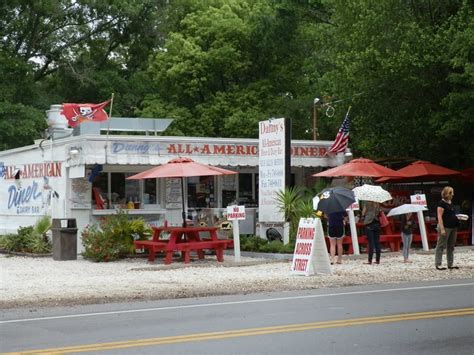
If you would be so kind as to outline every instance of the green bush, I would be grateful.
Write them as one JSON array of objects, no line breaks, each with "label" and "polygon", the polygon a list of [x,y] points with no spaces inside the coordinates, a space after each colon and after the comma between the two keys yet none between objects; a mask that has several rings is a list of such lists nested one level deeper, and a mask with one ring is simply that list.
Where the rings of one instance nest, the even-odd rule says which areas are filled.
[{"label": "green bush", "polygon": [[277,240],[273,241],[269,241],[265,239],[261,238],[257,236],[241,236],[240,241],[240,247],[241,251],[261,252],[274,253],[293,253],[294,249],[294,242],[290,242],[289,244],[285,245],[281,242]]},{"label": "green bush", "polygon": [[100,229],[98,225],[88,225],[82,232],[82,243],[85,249],[83,253],[84,258],[98,262],[103,261],[110,261],[117,260],[120,255],[121,246],[119,244],[114,238],[112,234],[108,234]]},{"label": "green bush", "polygon": [[34,226],[19,227],[17,234],[8,234],[0,238],[0,248],[12,252],[24,252],[38,254],[47,254],[52,252],[52,245],[47,233],[51,226],[51,220],[49,216],[45,216],[38,220]]},{"label": "green bush", "polygon": [[105,217],[98,225],[90,225],[85,228],[81,235],[84,248],[83,256],[88,259],[98,262],[105,261],[113,261],[134,253],[135,249],[133,241],[147,239],[151,234],[151,230],[142,218],[138,218],[130,219],[126,211],[120,210],[114,215]]}]

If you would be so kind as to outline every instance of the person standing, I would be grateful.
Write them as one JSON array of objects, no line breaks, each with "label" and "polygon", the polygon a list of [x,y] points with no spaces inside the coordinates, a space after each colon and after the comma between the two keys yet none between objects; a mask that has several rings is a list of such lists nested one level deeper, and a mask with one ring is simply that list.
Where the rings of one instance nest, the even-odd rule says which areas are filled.
[{"label": "person standing", "polygon": [[367,264],[372,264],[373,255],[375,249],[376,259],[375,264],[380,264],[381,249],[380,244],[380,221],[379,223],[380,205],[376,202],[368,201],[365,205],[362,212],[362,216],[364,217],[364,223],[366,234],[368,241],[368,260]]},{"label": "person standing", "polygon": [[435,252],[435,266],[437,270],[445,270],[446,268],[441,266],[444,249],[447,249],[447,263],[448,269],[458,269],[459,267],[453,265],[454,261],[454,249],[456,242],[458,222],[452,200],[454,196],[454,191],[452,187],[447,186],[442,189],[441,196],[442,198],[439,202],[437,208],[437,217],[438,229],[437,227],[438,237]]},{"label": "person standing", "polygon": [[401,235],[403,243],[403,252],[404,262],[407,263],[412,263],[409,259],[409,250],[412,242],[412,238],[413,228],[414,224],[413,213],[407,213],[402,215],[401,220]]},{"label": "person standing", "polygon": [[[331,264],[337,263],[338,264],[342,264],[343,245],[344,229],[344,219],[346,214],[343,210],[340,212],[328,213],[328,233],[330,245]],[[337,247],[337,262],[336,259],[336,245]]]}]

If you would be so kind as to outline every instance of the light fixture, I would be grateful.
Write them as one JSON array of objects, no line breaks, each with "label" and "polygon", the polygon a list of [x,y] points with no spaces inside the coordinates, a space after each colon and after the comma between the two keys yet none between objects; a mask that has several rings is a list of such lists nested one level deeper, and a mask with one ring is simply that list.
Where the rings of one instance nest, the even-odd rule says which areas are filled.
[{"label": "light fixture", "polygon": [[351,160],[353,156],[353,155],[350,148],[346,148],[346,150],[344,154],[345,159],[347,160]]},{"label": "light fixture", "polygon": [[70,158],[74,159],[78,157],[79,154],[82,149],[81,147],[71,147],[69,151],[69,154]]}]

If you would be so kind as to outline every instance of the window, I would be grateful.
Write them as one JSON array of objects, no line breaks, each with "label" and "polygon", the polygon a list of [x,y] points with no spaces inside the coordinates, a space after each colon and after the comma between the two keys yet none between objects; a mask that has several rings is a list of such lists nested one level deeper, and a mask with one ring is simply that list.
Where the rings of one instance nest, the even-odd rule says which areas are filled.
[{"label": "window", "polygon": [[145,179],[144,182],[143,204],[157,204],[157,179]]},{"label": "window", "polygon": [[198,177],[191,177],[187,179],[188,185],[188,207],[199,207],[203,208],[210,207],[215,207],[214,176],[200,176]]},{"label": "window", "polygon": [[[127,180],[126,178],[135,174],[136,173],[106,173],[102,172],[94,178],[93,185],[93,190],[100,191],[100,194],[108,201],[110,201],[109,208],[124,207],[129,201],[138,202],[142,200],[142,196],[140,190],[140,180]],[[151,179],[144,183],[147,187],[148,199],[152,195],[156,202],[156,179]]]}]

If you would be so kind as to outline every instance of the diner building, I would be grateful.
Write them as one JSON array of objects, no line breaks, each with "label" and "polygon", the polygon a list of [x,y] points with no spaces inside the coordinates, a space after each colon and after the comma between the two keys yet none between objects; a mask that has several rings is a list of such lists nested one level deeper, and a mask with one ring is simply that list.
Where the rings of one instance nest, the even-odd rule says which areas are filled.
[{"label": "diner building", "polygon": [[[53,105],[48,112],[48,138],[38,140],[32,145],[0,152],[0,234],[16,232],[18,227],[33,225],[37,219],[47,214],[55,218],[75,218],[80,232],[87,225],[96,222],[104,216],[116,213],[116,209],[126,209],[130,216],[142,216],[149,224],[160,225],[165,222],[177,225],[181,223],[181,187],[179,179],[126,180],[130,176],[178,157],[188,157],[199,162],[235,171],[239,174],[213,177],[207,176],[187,178],[185,188],[185,202],[190,222],[198,223],[212,210],[218,211],[233,203],[247,206],[249,213],[248,221],[241,227],[241,234],[252,234],[255,230],[259,189],[258,178],[259,166],[258,139],[199,137],[174,137],[158,135],[165,131],[171,121],[166,119],[136,119],[112,118],[104,122],[86,122],[72,129],[67,127],[67,121],[60,113],[61,105]],[[339,165],[344,162],[344,154],[330,157],[326,154],[333,141],[313,141],[291,140],[291,184],[310,186],[316,181],[311,175],[325,168]]]}]

